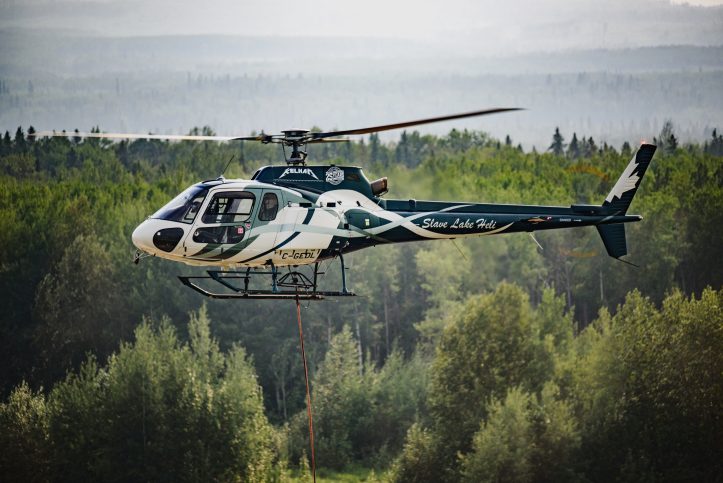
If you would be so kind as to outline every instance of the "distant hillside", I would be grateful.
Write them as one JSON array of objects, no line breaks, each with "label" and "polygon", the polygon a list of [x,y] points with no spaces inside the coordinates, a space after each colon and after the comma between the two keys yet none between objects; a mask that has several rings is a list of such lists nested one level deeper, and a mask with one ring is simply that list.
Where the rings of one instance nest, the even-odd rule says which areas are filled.
[{"label": "distant hillside", "polygon": [[[423,132],[443,133],[454,127],[486,130],[500,139],[510,134],[515,142],[545,150],[557,125],[566,137],[583,132],[615,145],[656,137],[665,119],[672,119],[682,140],[707,140],[713,128],[723,128],[723,47],[667,46],[612,50],[575,50],[502,57],[478,56],[462,53],[442,57],[419,41],[349,38],[344,39],[222,36],[86,37],[55,31],[40,32],[16,29],[0,31],[3,56],[0,60],[0,130],[14,131],[19,124],[44,129],[88,129],[96,124],[105,130],[171,132],[185,132],[196,126],[210,125],[219,133],[244,134],[262,129],[277,131],[291,126],[354,127],[493,106],[520,106],[529,110],[481,120],[424,127]],[[400,133],[390,133],[385,139],[396,139]]]},{"label": "distant hillside", "polygon": [[723,36],[719,46],[664,46],[618,49],[576,50],[574,42],[564,51],[542,51],[517,55],[484,55],[468,50],[447,51],[443,46],[412,40],[373,38],[275,37],[212,35],[187,35],[132,37],[83,36],[59,30],[0,29],[0,44],[4,46],[0,64],[0,73],[4,76],[52,75],[83,77],[111,72],[135,72],[180,71],[215,75],[261,73],[321,75],[393,73],[438,74],[445,72],[459,74],[501,74],[611,71],[616,72],[715,70],[723,68]]}]

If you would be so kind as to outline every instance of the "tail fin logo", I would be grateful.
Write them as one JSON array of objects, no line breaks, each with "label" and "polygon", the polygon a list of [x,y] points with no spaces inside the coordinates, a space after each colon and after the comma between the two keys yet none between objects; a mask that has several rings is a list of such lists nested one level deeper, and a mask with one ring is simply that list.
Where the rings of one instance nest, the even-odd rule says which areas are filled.
[{"label": "tail fin logo", "polygon": [[638,166],[634,158],[628,165],[606,198],[607,203],[613,202],[614,197],[620,199],[624,193],[635,188],[640,179],[636,172],[635,172]]}]

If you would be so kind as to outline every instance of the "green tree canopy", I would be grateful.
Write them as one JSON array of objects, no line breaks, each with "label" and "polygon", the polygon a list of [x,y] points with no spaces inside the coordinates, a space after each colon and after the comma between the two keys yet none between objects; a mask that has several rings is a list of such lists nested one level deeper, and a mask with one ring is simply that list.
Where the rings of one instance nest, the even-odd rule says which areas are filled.
[{"label": "green tree canopy", "polygon": [[70,375],[50,393],[50,435],[54,450],[53,472],[62,480],[76,481],[87,480],[121,481],[126,480],[234,480],[267,481],[273,457],[274,433],[264,415],[261,395],[251,366],[243,350],[238,348],[225,355],[221,354],[215,341],[210,338],[205,310],[193,315],[189,324],[190,342],[182,345],[166,320],[154,329],[147,321],[135,330],[135,342],[123,344],[119,352],[110,358],[106,367],[101,367],[92,359],[84,363],[79,373]]}]

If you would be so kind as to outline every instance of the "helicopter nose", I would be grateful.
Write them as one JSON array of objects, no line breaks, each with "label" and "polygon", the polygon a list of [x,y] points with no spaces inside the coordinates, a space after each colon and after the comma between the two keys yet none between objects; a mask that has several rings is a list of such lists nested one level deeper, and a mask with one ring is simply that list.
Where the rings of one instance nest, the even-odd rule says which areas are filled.
[{"label": "helicopter nose", "polygon": [[146,220],[136,227],[132,234],[132,242],[138,249],[147,253],[153,253],[156,251],[153,245],[153,236],[155,232],[155,228],[150,220]]},{"label": "helicopter nose", "polygon": [[134,231],[132,235],[132,240],[135,246],[146,253],[153,254],[160,254],[159,250],[168,253],[173,252],[180,242],[184,235],[184,230],[176,226],[168,226],[168,223],[159,220],[149,219],[140,224]]}]

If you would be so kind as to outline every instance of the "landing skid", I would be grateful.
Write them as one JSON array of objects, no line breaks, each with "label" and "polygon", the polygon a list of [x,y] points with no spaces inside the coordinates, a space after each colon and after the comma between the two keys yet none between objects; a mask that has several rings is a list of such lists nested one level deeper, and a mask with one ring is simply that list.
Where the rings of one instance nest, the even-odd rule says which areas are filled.
[{"label": "landing skid", "polygon": [[[353,292],[347,290],[344,261],[340,253],[342,273],[342,291],[320,291],[317,286],[319,272],[319,263],[314,263],[313,280],[303,273],[298,271],[290,271],[280,276],[277,267],[270,265],[271,270],[259,271],[252,271],[250,267],[244,271],[225,271],[211,270],[207,271],[208,276],[178,276],[179,280],[185,285],[205,296],[218,299],[283,299],[320,300],[326,297],[340,297],[355,296]],[[255,289],[250,288],[250,282],[265,275],[271,275],[271,290]],[[224,291],[218,292],[204,287],[216,284],[221,285]]]}]

